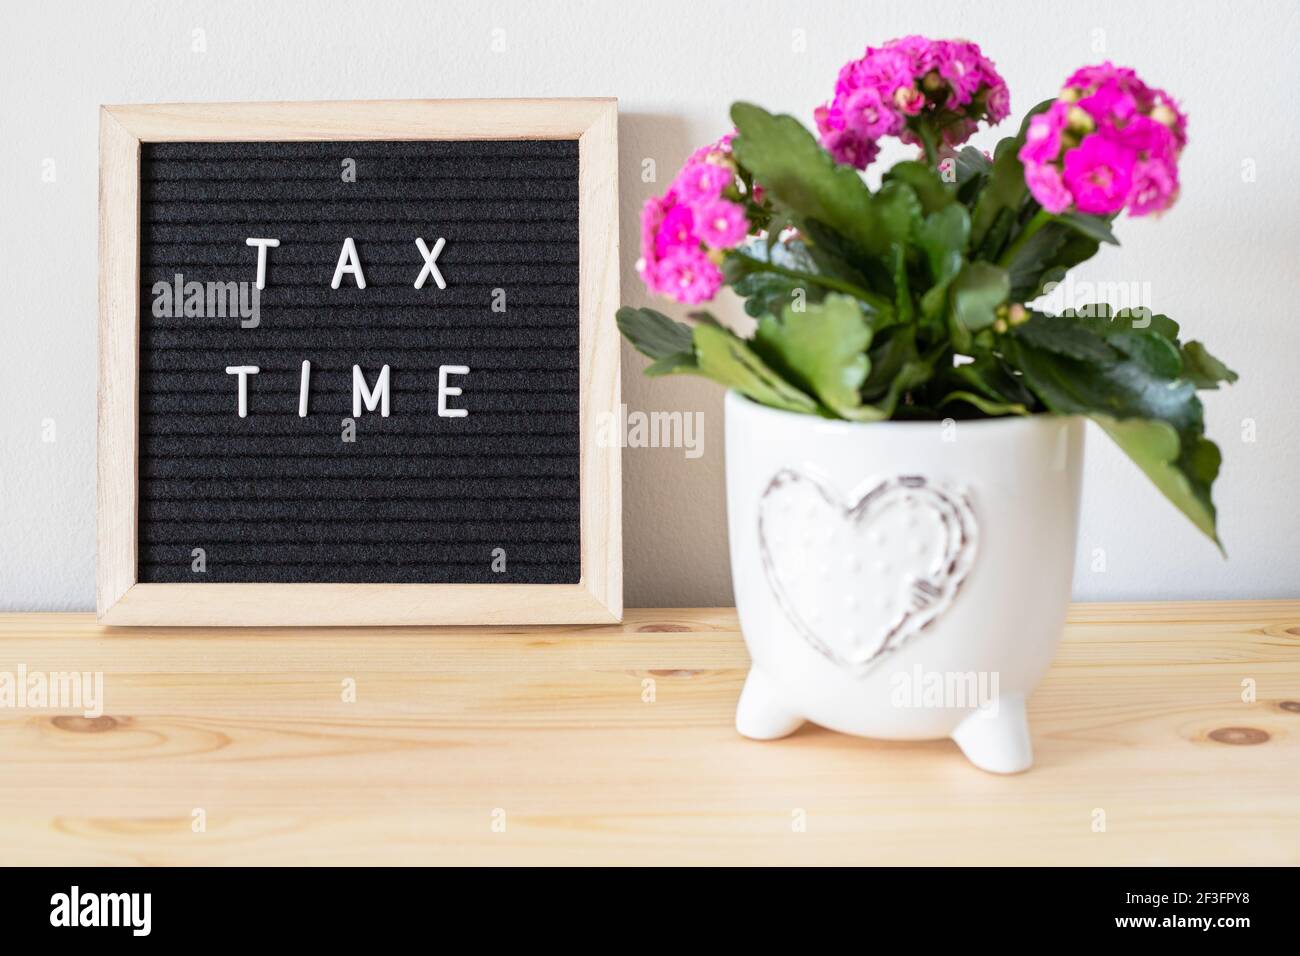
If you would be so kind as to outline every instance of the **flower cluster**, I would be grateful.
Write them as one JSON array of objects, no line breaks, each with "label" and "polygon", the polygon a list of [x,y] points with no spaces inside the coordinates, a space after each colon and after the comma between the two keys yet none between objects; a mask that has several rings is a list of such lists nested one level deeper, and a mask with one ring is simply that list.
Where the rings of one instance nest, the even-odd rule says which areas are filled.
[{"label": "flower cluster", "polygon": [[745,240],[750,230],[742,189],[730,148],[734,132],[692,154],[664,195],[647,200],[642,213],[642,256],[636,267],[648,290],[687,304],[696,304],[713,298],[724,280],[719,265],[723,251],[736,247]]},{"label": "flower cluster", "polygon": [[1141,216],[1166,210],[1176,200],[1179,186],[1177,160],[1186,142],[1186,118],[1166,91],[1147,86],[1133,70],[1105,63],[1076,70],[1049,109],[1032,118],[1019,157],[1024,165],[1027,186],[1042,208],[1056,214],[1072,208],[1093,215],[1111,215],[1127,207],[1130,216]]},{"label": "flower cluster", "polygon": [[976,130],[980,119],[996,124],[1010,113],[1008,86],[975,43],[910,36],[889,42],[880,48],[868,47],[863,57],[845,65],[840,71],[833,100],[817,109],[815,117],[823,146],[840,162],[864,169],[877,156],[879,139],[896,135],[910,144],[922,143],[917,131],[920,121],[927,123],[944,146],[952,148],[967,140]]}]

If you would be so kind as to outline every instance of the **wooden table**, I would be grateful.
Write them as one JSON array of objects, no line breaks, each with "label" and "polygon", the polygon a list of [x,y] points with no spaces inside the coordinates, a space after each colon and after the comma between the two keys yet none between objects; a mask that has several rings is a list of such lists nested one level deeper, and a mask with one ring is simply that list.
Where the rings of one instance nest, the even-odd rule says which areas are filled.
[{"label": "wooden table", "polygon": [[0,862],[5,864],[762,863],[952,864],[1193,864],[1300,863],[1300,601],[1075,606],[1055,667],[1030,702],[1037,766],[1024,775],[998,778],[970,767],[950,742],[903,744],[853,739],[808,726],[787,740],[759,744],[736,736],[731,719],[748,660],[731,610],[632,610],[620,627],[520,629],[101,629],[88,614],[0,615],[0,672],[103,671],[106,708],[98,719],[29,709],[0,708]]}]

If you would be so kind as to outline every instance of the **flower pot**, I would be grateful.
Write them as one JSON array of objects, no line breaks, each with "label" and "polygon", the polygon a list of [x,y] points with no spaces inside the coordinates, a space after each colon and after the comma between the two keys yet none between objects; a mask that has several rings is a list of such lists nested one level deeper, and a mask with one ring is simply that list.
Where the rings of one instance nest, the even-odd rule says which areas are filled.
[{"label": "flower pot", "polygon": [[731,559],[736,605],[752,664],[737,710],[737,730],[752,739],[787,736],[807,720],[843,733],[890,739],[952,738],[974,765],[992,772],[1024,771],[1033,762],[1024,701],[1049,667],[1062,631],[1073,573],[1083,446],[1082,419],[1043,415],[970,421],[851,423],[774,410],[731,392],[726,397],[727,496]]}]

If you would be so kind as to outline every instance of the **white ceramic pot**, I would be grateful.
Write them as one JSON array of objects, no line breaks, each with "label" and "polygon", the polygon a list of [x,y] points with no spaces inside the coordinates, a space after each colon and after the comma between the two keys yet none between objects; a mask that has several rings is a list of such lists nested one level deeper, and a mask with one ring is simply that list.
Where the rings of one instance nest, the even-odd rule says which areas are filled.
[{"label": "white ceramic pot", "polygon": [[736,603],[752,666],[736,711],[738,732],[756,739],[782,738],[808,720],[840,732],[887,739],[952,738],[976,767],[1003,774],[1027,769],[1033,761],[1024,701],[1047,670],[1061,635],[1072,580],[1083,447],[1082,420],[1044,415],[973,421],[848,423],[770,409],[732,392],[726,396],[727,493],[731,559]]}]

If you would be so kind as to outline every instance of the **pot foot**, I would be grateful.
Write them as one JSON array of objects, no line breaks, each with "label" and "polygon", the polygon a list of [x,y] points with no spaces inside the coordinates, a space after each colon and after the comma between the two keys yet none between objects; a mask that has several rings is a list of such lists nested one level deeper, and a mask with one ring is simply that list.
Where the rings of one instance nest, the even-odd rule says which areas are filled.
[{"label": "pot foot", "polygon": [[1033,764],[1032,749],[1023,696],[1016,694],[999,697],[996,713],[975,712],[964,719],[951,735],[968,760],[977,767],[988,772],[1006,774],[1022,772]]},{"label": "pot foot", "polygon": [[751,668],[737,705],[736,728],[741,735],[758,740],[770,740],[787,736],[796,730],[805,722],[804,718],[788,710],[778,699],[771,681],[756,668]]}]

